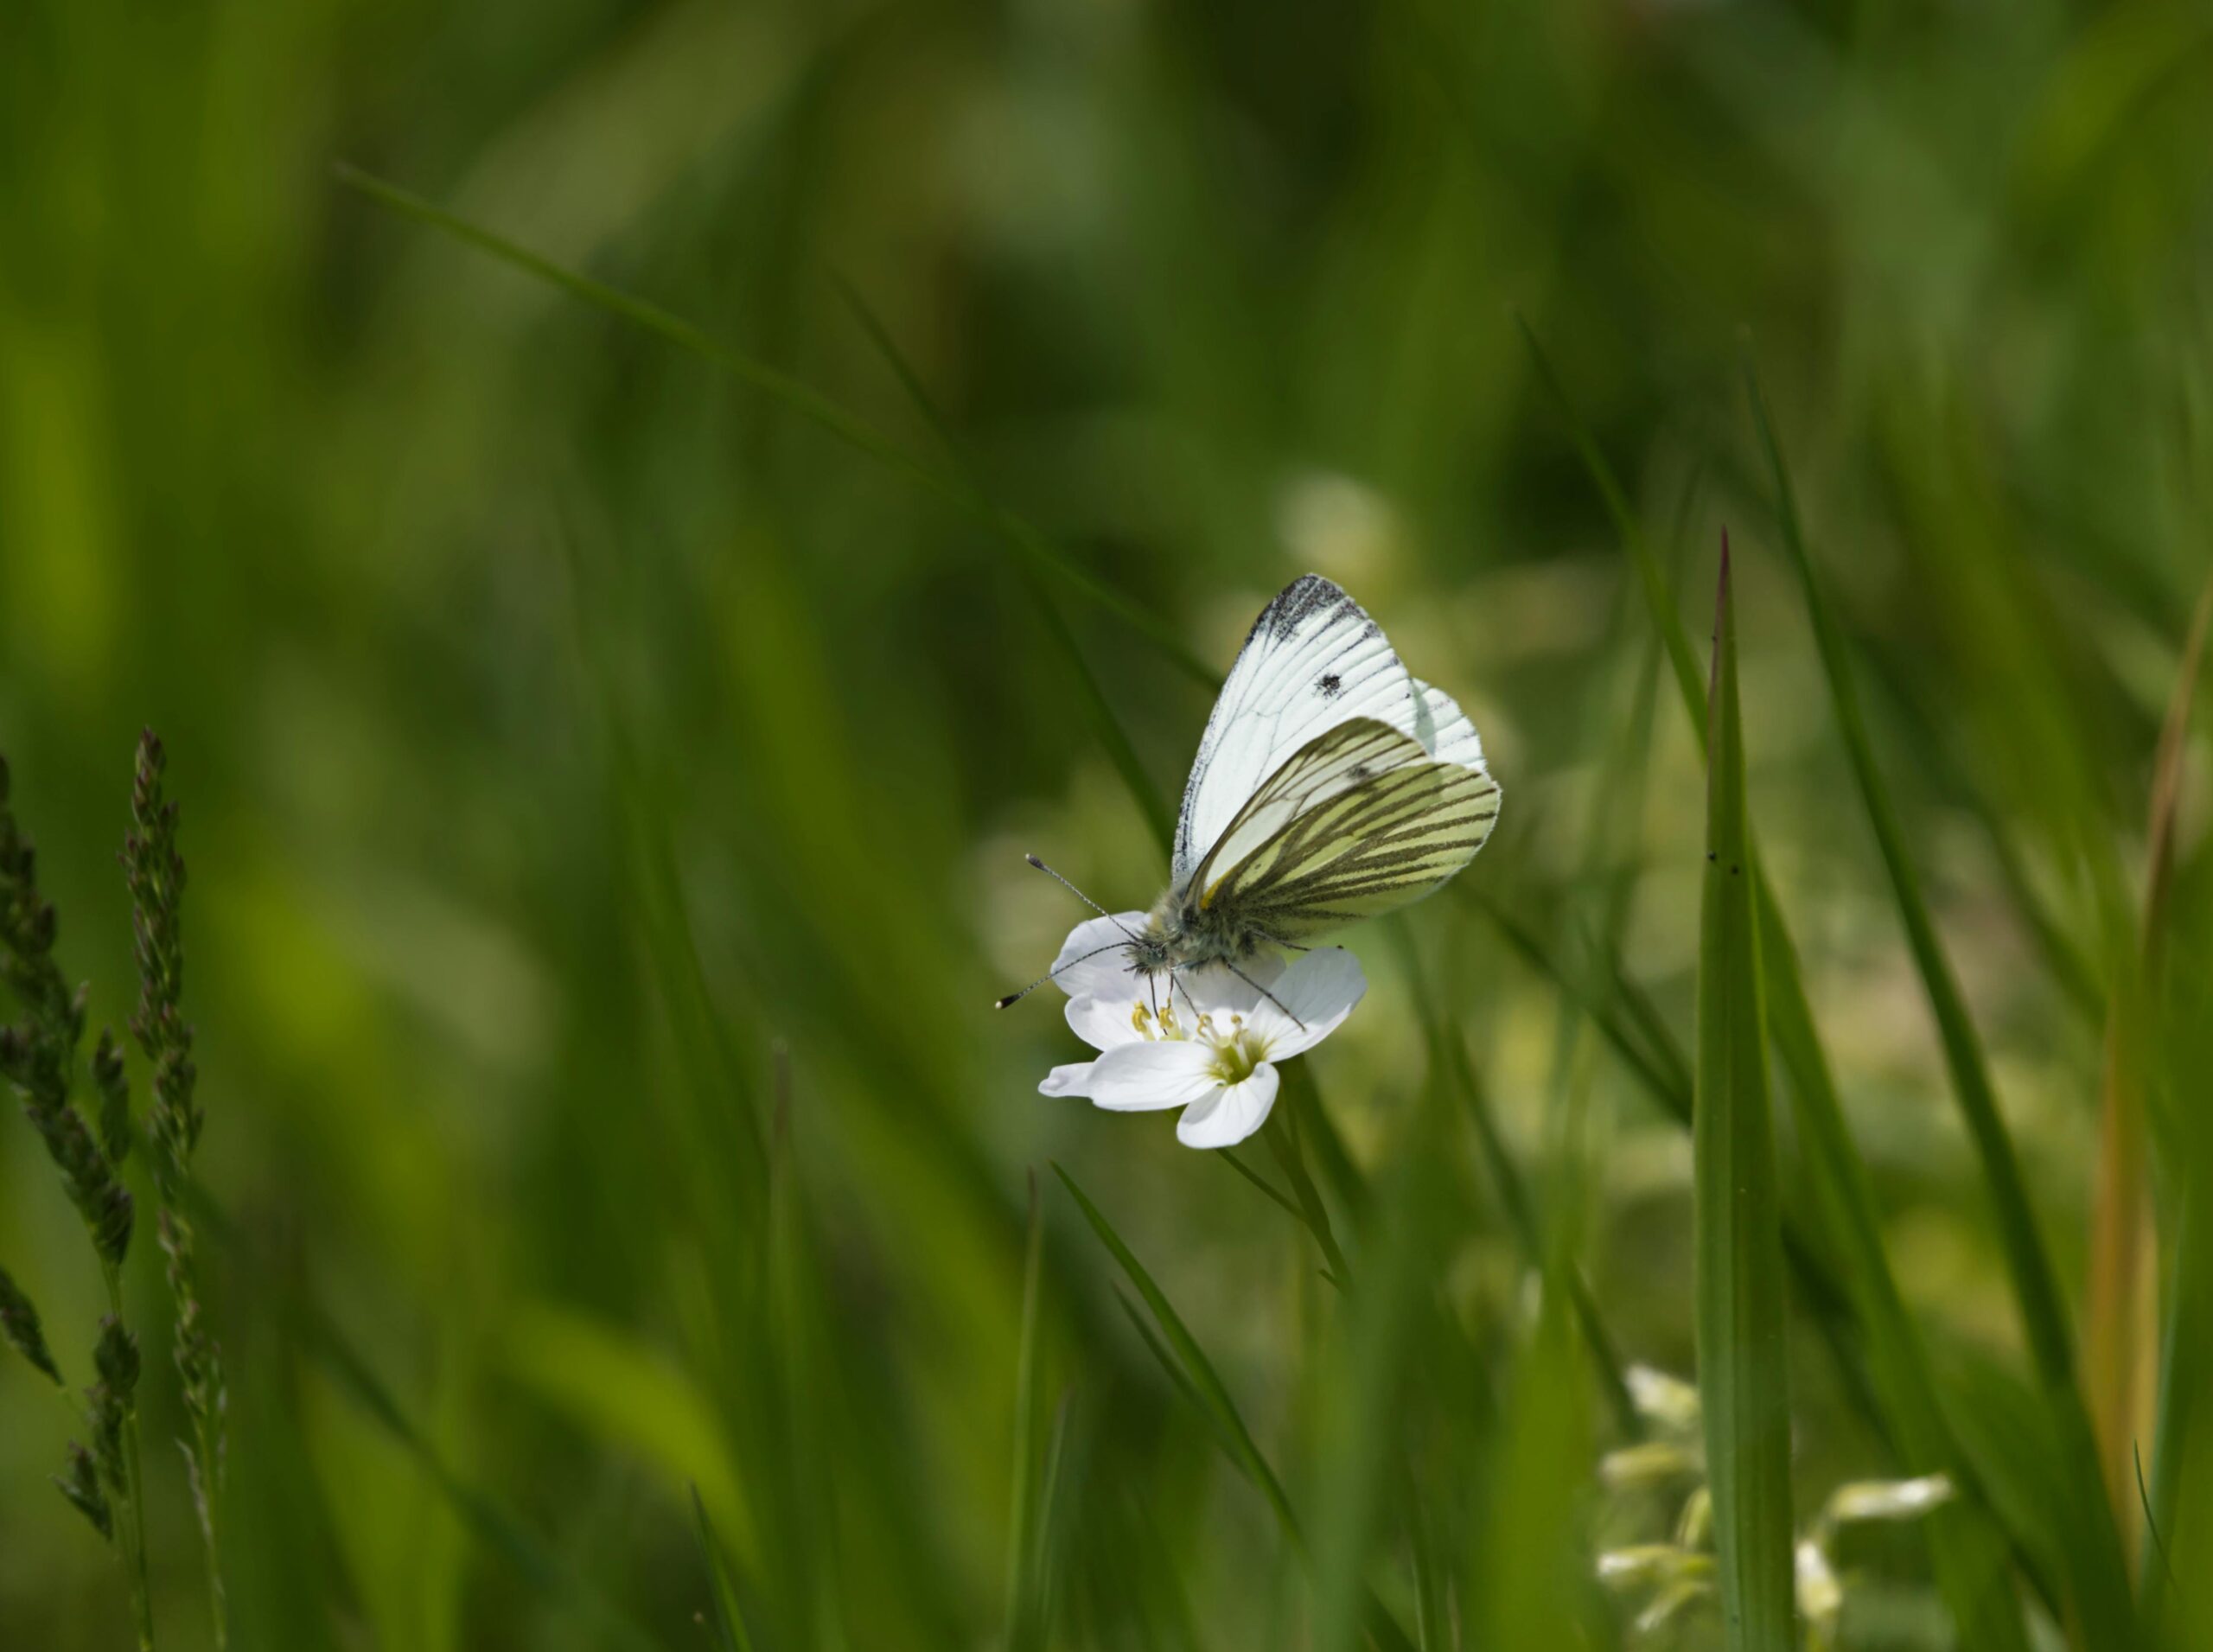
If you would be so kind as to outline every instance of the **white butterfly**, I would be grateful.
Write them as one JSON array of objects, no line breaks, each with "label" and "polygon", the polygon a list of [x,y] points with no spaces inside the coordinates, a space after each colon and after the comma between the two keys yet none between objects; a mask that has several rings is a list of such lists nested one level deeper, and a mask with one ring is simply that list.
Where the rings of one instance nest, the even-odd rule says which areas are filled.
[{"label": "white butterfly", "polygon": [[1280,592],[1260,615],[1234,663],[1199,744],[1177,824],[1170,887],[1119,947],[1137,971],[1152,979],[1219,965],[1242,977],[1255,960],[1351,922],[1389,910],[1430,894],[1470,861],[1489,836],[1501,801],[1473,724],[1448,696],[1410,674],[1368,614],[1330,580],[1309,573]]}]

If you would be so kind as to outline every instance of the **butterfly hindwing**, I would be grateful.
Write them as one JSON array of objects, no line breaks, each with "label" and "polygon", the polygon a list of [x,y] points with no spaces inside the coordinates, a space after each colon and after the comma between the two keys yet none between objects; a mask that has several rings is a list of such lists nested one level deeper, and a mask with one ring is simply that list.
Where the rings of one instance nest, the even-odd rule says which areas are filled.
[{"label": "butterfly hindwing", "polygon": [[[1247,918],[1277,940],[1292,941],[1419,899],[1459,871],[1483,845],[1498,812],[1499,789],[1482,766],[1441,760],[1414,737],[1375,718],[1356,718],[1328,729],[1297,750],[1253,793],[1195,871],[1202,903]],[[1464,727],[1466,721],[1447,698],[1436,696]]]}]

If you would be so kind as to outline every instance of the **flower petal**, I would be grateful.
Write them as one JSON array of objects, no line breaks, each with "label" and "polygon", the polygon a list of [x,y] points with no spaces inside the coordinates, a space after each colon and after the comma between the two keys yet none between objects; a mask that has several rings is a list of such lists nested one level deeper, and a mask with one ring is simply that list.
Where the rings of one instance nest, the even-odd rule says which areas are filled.
[{"label": "flower petal", "polygon": [[1149,920],[1146,914],[1132,912],[1087,920],[1073,928],[1055,961],[1053,979],[1073,998],[1093,996],[1112,1000],[1119,997],[1134,1002],[1139,985],[1122,947],[1134,934],[1142,934]]},{"label": "flower petal", "polygon": [[1186,1146],[1206,1149],[1231,1146],[1244,1140],[1260,1129],[1271,1110],[1279,1088],[1279,1076],[1273,1066],[1262,1062],[1244,1081],[1220,1090],[1213,1097],[1187,1108],[1177,1123],[1177,1137]]},{"label": "flower petal", "polygon": [[1151,996],[1139,982],[1135,998],[1126,989],[1113,997],[1081,996],[1071,998],[1064,1009],[1068,1026],[1085,1042],[1102,1051],[1119,1045],[1145,1041],[1146,1036],[1138,1027],[1134,1013],[1139,1006],[1149,1003]]},{"label": "flower petal", "polygon": [[1193,1009],[1220,1017],[1234,1012],[1250,1019],[1256,1006],[1265,1002],[1263,989],[1272,990],[1285,968],[1279,958],[1261,955],[1240,966],[1242,973],[1219,964],[1177,971],[1175,1005],[1178,1015],[1189,1019]]},{"label": "flower petal", "polygon": [[1039,1094],[1049,1096],[1088,1096],[1094,1062],[1055,1066],[1039,1086]]},{"label": "flower petal", "polygon": [[1209,1046],[1194,1041],[1126,1043],[1108,1051],[1094,1063],[1088,1094],[1100,1107],[1125,1111],[1151,1110],[1186,1106],[1206,1099],[1220,1087],[1212,1071],[1213,1053]]},{"label": "flower petal", "polygon": [[1311,1048],[1342,1024],[1365,993],[1367,985],[1362,969],[1351,954],[1340,947],[1313,950],[1301,956],[1270,986],[1272,999],[1263,998],[1247,1017],[1250,1028],[1264,1040],[1268,1060],[1283,1060]]}]

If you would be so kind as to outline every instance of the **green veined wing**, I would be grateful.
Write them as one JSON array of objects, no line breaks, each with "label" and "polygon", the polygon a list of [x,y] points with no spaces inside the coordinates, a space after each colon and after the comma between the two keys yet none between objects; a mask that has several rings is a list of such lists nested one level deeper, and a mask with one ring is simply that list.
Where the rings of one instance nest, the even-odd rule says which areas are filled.
[{"label": "green veined wing", "polygon": [[1298,749],[1253,794],[1196,869],[1191,885],[1204,906],[1234,912],[1280,940],[1294,941],[1418,900],[1457,873],[1483,845],[1497,814],[1500,789],[1482,766],[1438,761],[1409,735],[1374,719],[1355,718],[1328,730]]}]

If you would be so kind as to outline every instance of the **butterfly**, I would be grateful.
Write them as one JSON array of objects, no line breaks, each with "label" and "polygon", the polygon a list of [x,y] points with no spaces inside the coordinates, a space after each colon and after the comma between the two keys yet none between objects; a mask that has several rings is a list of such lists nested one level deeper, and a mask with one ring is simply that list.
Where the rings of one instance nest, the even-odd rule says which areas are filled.
[{"label": "butterfly", "polygon": [[[1138,975],[1174,986],[1179,972],[1220,966],[1249,981],[1252,966],[1281,948],[1302,951],[1319,934],[1422,898],[1457,873],[1485,844],[1502,800],[1472,723],[1448,695],[1409,673],[1373,618],[1333,581],[1308,573],[1279,593],[1259,615],[1228,675],[1200,742],[1175,826],[1170,884],[1140,925],[1120,924],[1125,939],[1092,953],[1120,949]],[[1004,1008],[1044,982],[998,1000]],[[1062,877],[1086,904],[1112,916]],[[1047,979],[1080,960],[1064,958]]]}]

